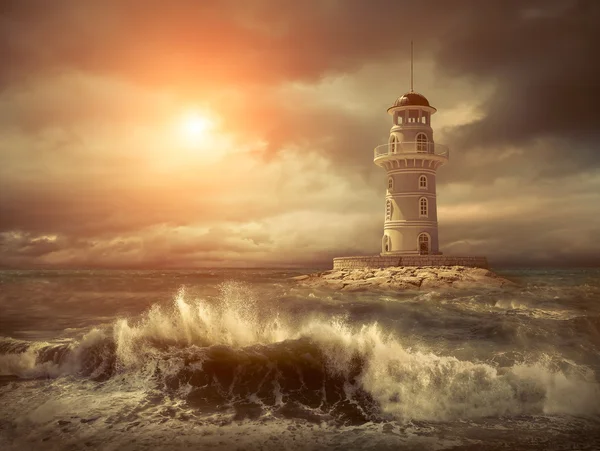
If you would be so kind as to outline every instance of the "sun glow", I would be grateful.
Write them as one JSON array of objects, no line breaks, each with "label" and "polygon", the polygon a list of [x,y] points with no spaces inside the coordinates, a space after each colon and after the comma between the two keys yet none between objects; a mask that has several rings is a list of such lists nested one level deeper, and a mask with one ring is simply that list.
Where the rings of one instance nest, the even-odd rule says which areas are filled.
[{"label": "sun glow", "polygon": [[194,146],[203,144],[208,138],[215,124],[213,120],[207,115],[196,112],[188,112],[181,117],[180,128],[181,137],[186,144]]}]

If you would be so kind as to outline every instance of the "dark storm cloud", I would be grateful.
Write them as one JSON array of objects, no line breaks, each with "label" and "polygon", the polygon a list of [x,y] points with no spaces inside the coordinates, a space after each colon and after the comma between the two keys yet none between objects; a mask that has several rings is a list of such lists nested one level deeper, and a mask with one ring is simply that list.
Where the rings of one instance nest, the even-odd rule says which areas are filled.
[{"label": "dark storm cloud", "polygon": [[243,221],[251,210],[253,218],[259,218],[265,214],[265,206],[260,204],[247,206],[245,210],[238,208],[227,209],[227,205],[235,202],[228,196],[182,196],[181,192],[198,191],[202,192],[202,188],[181,178],[176,185],[170,180],[154,180],[151,185],[138,183],[134,180],[127,183],[99,179],[77,180],[71,178],[62,182],[15,183],[0,189],[0,231],[18,230],[33,234],[62,233],[81,238],[108,238],[119,234],[140,231],[159,224],[178,226],[190,224],[200,218],[212,218],[217,216],[222,220]]},{"label": "dark storm cloud", "polygon": [[0,56],[4,63],[0,78],[5,86],[31,76],[71,68],[100,74],[107,73],[130,78],[136,82],[185,86],[208,91],[214,82],[242,85],[256,83],[269,85],[288,80],[315,80],[329,73],[353,71],[370,61],[384,61],[407,57],[408,41],[414,37],[422,54],[435,56],[438,76],[467,77],[476,83],[496,83],[497,89],[482,107],[485,114],[481,121],[455,129],[451,144],[463,148],[499,144],[521,144],[546,136],[576,141],[575,158],[583,165],[596,160],[597,126],[600,113],[593,100],[600,97],[600,64],[596,56],[600,33],[600,3],[590,0],[487,1],[459,0],[440,2],[332,0],[323,1],[193,2],[124,1],[100,2],[57,1],[52,3],[37,1],[4,1],[0,18]]},{"label": "dark storm cloud", "polygon": [[[260,131],[260,123],[267,128],[266,134],[269,140],[269,155],[293,145],[298,145],[301,151],[316,151],[337,164],[332,170],[342,172],[349,178],[356,174],[366,175],[374,173],[378,174],[380,170],[372,164],[372,149],[381,142],[387,142],[387,133],[390,127],[383,112],[375,110],[375,114],[357,115],[345,110],[343,105],[332,107],[301,105],[290,106],[274,104],[265,109],[258,105],[239,111],[239,115],[250,114]],[[348,169],[354,171],[348,174]]]},{"label": "dark storm cloud", "polygon": [[[409,2],[371,1],[320,1],[304,2],[271,0],[258,2],[230,1],[211,2],[183,1],[174,2],[125,0],[100,2],[57,1],[50,4],[42,1],[5,1],[2,5],[0,49],[3,61],[10,62],[3,72],[4,83],[41,71],[67,67],[73,67],[94,72],[114,72],[133,77],[139,82],[195,83],[200,80],[270,83],[277,80],[301,78],[313,79],[330,70],[350,70],[397,50],[403,40],[419,27],[419,20],[401,23],[402,14],[416,18],[422,9]],[[442,16],[427,17],[427,25],[442,21]],[[423,42],[432,39],[424,35]]]},{"label": "dark storm cloud", "polygon": [[[593,237],[587,231],[579,232],[579,236],[563,227],[548,226],[548,224],[560,224],[560,218],[557,213],[556,221],[549,222],[544,218],[526,218],[510,217],[510,227],[498,234],[498,222],[482,218],[468,223],[460,222],[447,224],[441,231],[440,237],[449,244],[454,243],[446,247],[446,253],[471,255],[476,254],[487,255],[489,262],[494,266],[538,266],[543,265],[570,266],[599,265],[598,250],[588,240]],[[464,240],[466,228],[468,228],[468,238]],[[459,236],[463,239],[453,243]]]},{"label": "dark storm cloud", "polygon": [[65,243],[45,237],[38,237],[27,234],[22,234],[11,236],[0,234],[0,248],[4,252],[26,257],[38,257],[59,250],[65,246]]},{"label": "dark storm cloud", "polygon": [[[598,153],[600,113],[597,102],[600,97],[600,61],[597,56],[600,51],[600,2],[591,1],[506,2],[481,2],[481,7],[465,11],[461,20],[446,37],[436,56],[438,70],[442,73],[468,77],[474,83],[492,81],[496,84],[495,92],[482,107],[484,117],[477,122],[459,127],[453,134],[457,146],[468,148],[483,146],[514,145],[525,147],[538,138],[555,139],[556,152],[546,151],[535,156],[540,158],[558,156],[557,172],[562,171],[561,162],[568,160],[577,163],[571,169],[600,164]],[[557,175],[550,170],[548,175]]]},{"label": "dark storm cloud", "polygon": [[[192,265],[198,261],[217,262],[262,251],[261,261],[277,263],[274,251],[303,263],[346,253],[369,252],[378,246],[380,229],[379,206],[364,206],[377,198],[364,185],[376,188],[386,182],[372,162],[371,148],[386,140],[390,122],[378,97],[365,113],[348,107],[357,93],[346,89],[335,106],[284,98],[291,81],[312,85],[331,75],[355,74],[368,64],[379,64],[385,69],[371,79],[362,79],[356,89],[397,81],[389,103],[408,86],[408,78],[384,67],[408,59],[409,39],[417,41],[417,61],[433,60],[436,78],[424,95],[455,79],[493,88],[490,97],[480,99],[467,89],[430,98],[436,106],[446,109],[451,102],[481,103],[482,120],[445,130],[443,136],[452,149],[452,163],[440,172],[440,188],[447,182],[471,182],[473,189],[507,175],[514,177],[516,188],[508,194],[519,200],[519,183],[597,168],[600,117],[593,100],[600,97],[597,49],[600,2],[567,0],[512,1],[450,0],[445,1],[353,0],[291,1],[121,1],[0,1],[0,130],[16,128],[39,141],[33,149],[17,149],[21,156],[0,155],[0,232],[7,231],[0,242],[0,257],[25,265],[37,257],[72,252],[64,260],[76,264]],[[238,134],[268,142],[267,163],[283,154],[282,149],[318,153],[332,162],[330,169],[303,167],[298,178],[311,179],[309,184],[268,196],[251,189],[210,188],[179,176],[176,187],[169,178],[137,183],[135,175],[120,172],[141,163],[136,156],[119,155],[107,149],[92,156],[85,147],[95,144],[79,136],[79,125],[111,120],[116,124],[153,117],[157,103],[146,94],[164,89],[182,98],[206,98]],[[319,229],[298,237],[293,246],[263,244],[275,240],[273,230],[261,231],[260,245],[252,246],[252,233],[224,230],[169,246],[148,235],[145,244],[117,240],[119,236],[144,234],[154,226],[176,227],[199,223],[261,221],[300,209],[320,213],[328,209],[344,213],[356,210],[373,213],[372,225],[359,224],[365,235],[347,236],[331,250],[322,250]],[[545,223],[529,228],[519,214],[507,214],[503,222],[447,223],[447,236],[452,242],[466,236],[475,241],[494,236],[485,249],[504,258],[531,259],[529,251],[544,250],[556,237],[540,233]],[[346,196],[343,190],[317,201],[307,197],[321,185],[316,173],[324,173],[330,178],[344,174],[338,185],[361,192]],[[221,90],[245,93],[244,101],[231,97],[225,102],[217,100]],[[51,141],[42,133],[49,127],[64,129],[65,135]],[[555,221],[567,229],[571,221],[558,214]],[[92,84],[71,84],[76,75]],[[210,192],[207,198],[183,194]],[[319,243],[304,254],[307,242]],[[66,167],[63,179],[54,167]],[[562,259],[556,249],[547,258]],[[86,96],[99,83],[96,97]],[[572,250],[568,238],[560,245]],[[514,250],[503,245],[506,241],[515,243]],[[40,94],[55,90],[50,99]],[[589,206],[583,202],[577,217]],[[339,231],[326,236],[333,242]]]}]

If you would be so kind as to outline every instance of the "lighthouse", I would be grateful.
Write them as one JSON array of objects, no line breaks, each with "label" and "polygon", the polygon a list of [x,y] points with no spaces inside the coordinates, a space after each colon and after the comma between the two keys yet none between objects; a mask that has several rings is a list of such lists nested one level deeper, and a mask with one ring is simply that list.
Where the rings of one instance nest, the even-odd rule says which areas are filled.
[{"label": "lighthouse", "polygon": [[424,95],[413,91],[413,62],[411,41],[411,72],[410,91],[400,96],[387,110],[393,120],[387,143],[377,146],[374,150],[374,163],[386,171],[386,189],[384,211],[383,234],[381,240],[381,249],[379,255],[364,255],[337,257],[333,259],[333,270],[349,270],[363,268],[377,268],[411,266],[424,267],[464,266],[488,268],[487,258],[483,256],[468,256],[444,255],[439,251],[436,186],[437,170],[449,160],[449,150],[447,146],[435,142],[432,124],[432,117],[436,110]]},{"label": "lighthouse", "polygon": [[413,91],[412,50],[411,44],[411,90],[399,97],[387,111],[393,120],[388,142],[374,149],[374,163],[386,170],[385,215],[381,245],[381,256],[412,255],[439,255],[436,189],[436,177],[438,168],[447,162],[449,157],[449,148],[435,142],[431,119],[436,110],[429,102],[426,97]]}]

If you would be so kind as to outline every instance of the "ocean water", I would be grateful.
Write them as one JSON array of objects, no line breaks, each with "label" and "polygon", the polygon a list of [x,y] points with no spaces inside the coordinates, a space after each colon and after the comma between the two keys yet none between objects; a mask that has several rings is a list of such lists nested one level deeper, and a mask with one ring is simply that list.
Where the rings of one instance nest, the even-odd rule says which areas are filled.
[{"label": "ocean water", "polygon": [[0,450],[172,450],[205,449],[228,450],[380,449],[409,450],[600,450],[600,269],[571,269],[567,270],[503,270],[498,273],[518,283],[512,287],[460,290],[337,292],[298,286],[291,278],[310,270],[80,271],[0,271]]}]

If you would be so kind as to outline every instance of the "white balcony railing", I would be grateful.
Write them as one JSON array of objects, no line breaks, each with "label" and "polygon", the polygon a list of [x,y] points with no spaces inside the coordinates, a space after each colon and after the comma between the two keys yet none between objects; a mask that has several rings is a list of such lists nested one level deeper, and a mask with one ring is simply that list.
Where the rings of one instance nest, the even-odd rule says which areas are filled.
[{"label": "white balcony railing", "polygon": [[396,142],[377,146],[374,150],[374,158],[375,160],[381,157],[402,154],[413,154],[411,157],[415,154],[427,154],[439,156],[448,159],[449,157],[449,148],[445,145],[429,142]]}]

